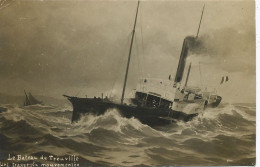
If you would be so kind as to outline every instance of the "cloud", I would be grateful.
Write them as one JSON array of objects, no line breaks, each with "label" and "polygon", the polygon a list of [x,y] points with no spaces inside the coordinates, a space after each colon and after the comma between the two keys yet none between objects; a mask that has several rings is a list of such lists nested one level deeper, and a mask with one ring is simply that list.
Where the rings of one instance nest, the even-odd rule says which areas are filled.
[{"label": "cloud", "polygon": [[[67,89],[79,90],[85,85],[88,92],[102,91],[111,89],[116,81],[122,83],[125,70],[136,8],[136,1],[25,1],[17,0],[0,11],[0,77],[5,83],[0,84],[1,90],[14,93],[26,87],[33,89],[40,94],[45,93],[60,95]],[[133,48],[133,55],[131,60],[128,86],[135,87],[140,67],[148,77],[167,78],[169,74],[174,75],[176,70],[183,40],[186,36],[195,32],[201,14],[202,2],[166,1],[145,1],[141,3],[136,30],[136,37]],[[231,2],[208,2],[205,11],[201,27],[201,34],[192,50],[192,54],[197,56],[206,63],[211,63],[228,72],[241,71],[254,75],[255,68],[254,61],[255,57],[254,48],[255,44],[254,35],[254,22],[250,10],[254,7],[253,3]],[[15,85],[11,86],[15,81]]]}]

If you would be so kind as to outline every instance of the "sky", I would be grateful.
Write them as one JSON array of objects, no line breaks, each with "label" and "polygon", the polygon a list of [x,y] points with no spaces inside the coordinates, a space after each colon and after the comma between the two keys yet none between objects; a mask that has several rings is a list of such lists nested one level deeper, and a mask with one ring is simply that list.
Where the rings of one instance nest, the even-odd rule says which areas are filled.
[{"label": "sky", "polygon": [[[62,98],[62,94],[82,96],[99,96],[103,92],[109,93],[112,89],[121,93],[136,9],[137,1],[113,0],[100,1],[86,0],[58,0],[8,1],[0,1],[0,92],[15,95],[22,95],[24,88],[34,94]],[[203,1],[151,1],[145,0],[140,3],[127,87],[127,96],[136,86],[138,78],[143,77],[167,79],[169,75],[175,75],[183,41],[186,36],[195,36],[197,32],[202,9],[205,3],[205,8],[198,39],[203,46],[203,50],[191,52],[187,60],[193,64],[188,85],[201,86],[217,90],[225,102],[255,102],[256,87],[255,48],[255,1],[215,1],[211,0]],[[229,82],[219,85],[222,76],[229,76]]]}]

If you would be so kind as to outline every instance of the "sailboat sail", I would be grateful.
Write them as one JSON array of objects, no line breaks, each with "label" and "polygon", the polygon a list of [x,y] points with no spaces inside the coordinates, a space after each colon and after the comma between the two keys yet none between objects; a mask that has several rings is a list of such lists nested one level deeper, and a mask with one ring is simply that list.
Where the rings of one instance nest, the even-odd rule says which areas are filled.
[{"label": "sailboat sail", "polygon": [[29,92],[28,96],[27,94],[24,89],[25,97],[24,107],[25,106],[38,104],[41,104],[42,102],[38,100],[34,97],[33,98],[32,94]]},{"label": "sailboat sail", "polygon": [[27,95],[25,89],[24,91],[25,95],[25,99],[24,106],[30,105],[30,103]]},{"label": "sailboat sail", "polygon": [[35,97],[33,97],[31,93],[29,93],[29,100],[31,103],[32,104],[40,104],[42,102],[38,101]]}]

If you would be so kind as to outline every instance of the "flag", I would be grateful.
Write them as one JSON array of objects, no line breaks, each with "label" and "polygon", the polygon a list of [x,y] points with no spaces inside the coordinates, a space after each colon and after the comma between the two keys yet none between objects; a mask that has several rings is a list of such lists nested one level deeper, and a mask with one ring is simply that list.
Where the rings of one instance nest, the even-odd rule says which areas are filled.
[{"label": "flag", "polygon": [[169,80],[172,80],[172,75],[169,75]]},{"label": "flag", "polygon": [[223,84],[224,80],[224,78],[223,76],[220,84]]},{"label": "flag", "polygon": [[228,82],[229,81],[229,77],[227,76],[223,76],[220,83],[221,84],[225,83],[223,82]]},{"label": "flag", "polygon": [[226,81],[225,81],[226,83],[229,79],[227,75],[226,77]]}]

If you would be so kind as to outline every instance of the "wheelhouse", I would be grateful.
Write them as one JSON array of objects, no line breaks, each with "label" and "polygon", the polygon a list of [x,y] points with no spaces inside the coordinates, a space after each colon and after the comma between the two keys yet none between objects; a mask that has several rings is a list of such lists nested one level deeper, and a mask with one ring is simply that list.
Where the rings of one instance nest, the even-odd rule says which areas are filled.
[{"label": "wheelhouse", "polygon": [[138,84],[137,87],[135,95],[134,103],[139,106],[143,106],[157,108],[163,108],[168,109],[166,108],[171,108],[174,98],[175,90],[175,88],[173,88],[173,82],[169,80],[164,80],[164,81],[156,79],[140,79]]}]

